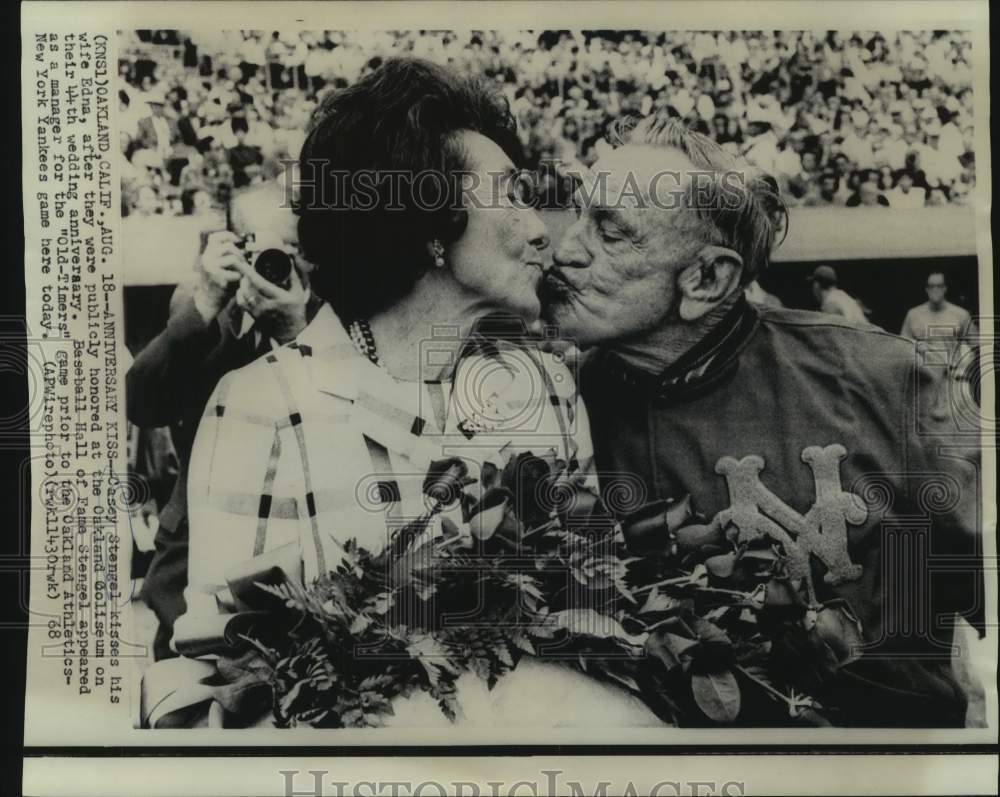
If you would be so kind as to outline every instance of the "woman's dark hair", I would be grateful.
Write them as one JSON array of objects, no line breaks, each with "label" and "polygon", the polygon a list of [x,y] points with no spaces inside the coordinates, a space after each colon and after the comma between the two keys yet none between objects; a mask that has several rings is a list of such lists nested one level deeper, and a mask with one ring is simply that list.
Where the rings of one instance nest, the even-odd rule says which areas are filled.
[{"label": "woman's dark hair", "polygon": [[[411,290],[418,278],[434,264],[426,244],[437,238],[446,246],[463,234],[467,216],[460,209],[458,173],[470,168],[457,134],[468,129],[492,139],[518,166],[524,162],[515,122],[505,99],[475,80],[457,76],[446,68],[418,59],[392,58],[351,86],[329,94],[314,113],[300,155],[300,189],[297,204],[299,242],[304,256],[317,267],[312,276],[312,288],[344,318],[367,317],[392,305]],[[414,196],[426,184],[424,205]],[[433,172],[433,179],[417,179],[417,175]]]}]

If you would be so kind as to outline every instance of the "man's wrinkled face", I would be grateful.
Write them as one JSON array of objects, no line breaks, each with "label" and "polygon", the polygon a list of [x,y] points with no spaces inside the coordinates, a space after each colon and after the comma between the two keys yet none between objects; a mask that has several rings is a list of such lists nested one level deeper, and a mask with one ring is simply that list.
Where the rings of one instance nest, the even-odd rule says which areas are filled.
[{"label": "man's wrinkled face", "polygon": [[546,276],[546,316],[559,327],[563,336],[583,346],[640,338],[661,325],[672,314],[676,314],[678,272],[687,265],[700,244],[693,213],[684,208],[682,196],[694,166],[680,151],[640,145],[626,145],[601,156],[574,195],[577,218],[565,234],[554,255],[554,266]]}]

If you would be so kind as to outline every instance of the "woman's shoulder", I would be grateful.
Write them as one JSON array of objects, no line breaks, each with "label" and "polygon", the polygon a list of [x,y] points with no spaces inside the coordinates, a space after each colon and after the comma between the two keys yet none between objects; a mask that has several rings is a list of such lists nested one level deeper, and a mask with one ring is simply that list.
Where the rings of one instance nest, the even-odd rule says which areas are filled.
[{"label": "woman's shoulder", "polygon": [[224,375],[219,382],[214,395],[216,414],[222,415],[226,411],[236,411],[274,418],[287,413],[289,389],[293,382],[294,359],[301,356],[292,347],[282,346]]}]

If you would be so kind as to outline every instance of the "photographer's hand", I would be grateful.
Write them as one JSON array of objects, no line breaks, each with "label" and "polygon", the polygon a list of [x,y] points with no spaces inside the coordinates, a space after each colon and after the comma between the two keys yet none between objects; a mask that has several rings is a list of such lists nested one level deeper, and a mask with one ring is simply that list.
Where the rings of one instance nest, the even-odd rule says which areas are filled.
[{"label": "photographer's hand", "polygon": [[246,266],[245,257],[236,244],[239,239],[234,233],[227,231],[219,231],[210,234],[198,265],[198,278],[195,286],[193,298],[195,305],[207,325],[215,318],[234,292],[243,275]]},{"label": "photographer's hand", "polygon": [[252,267],[241,261],[240,268],[242,275],[236,295],[236,302],[242,309],[251,314],[258,323],[262,332],[282,344],[292,341],[307,325],[307,309],[310,293],[297,269],[292,268],[289,288],[277,286],[260,276]]}]

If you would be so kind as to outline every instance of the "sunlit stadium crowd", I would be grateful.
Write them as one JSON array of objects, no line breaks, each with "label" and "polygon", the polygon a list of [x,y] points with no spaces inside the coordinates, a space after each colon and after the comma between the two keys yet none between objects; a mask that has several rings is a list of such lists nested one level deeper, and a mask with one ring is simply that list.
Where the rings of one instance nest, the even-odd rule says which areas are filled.
[{"label": "sunlit stadium crowd", "polygon": [[975,182],[971,37],[966,32],[653,32],[637,31],[451,32],[296,32],[147,30],[121,33],[118,73],[123,214],[194,215],[213,212],[233,189],[276,177],[298,154],[311,113],[325,94],[351,84],[392,55],[412,55],[441,63],[492,82],[507,97],[532,165],[538,166],[542,180],[555,180],[562,169],[591,165],[601,153],[608,122],[624,114],[668,112],[776,176],[789,205],[911,208],[968,202]]}]

